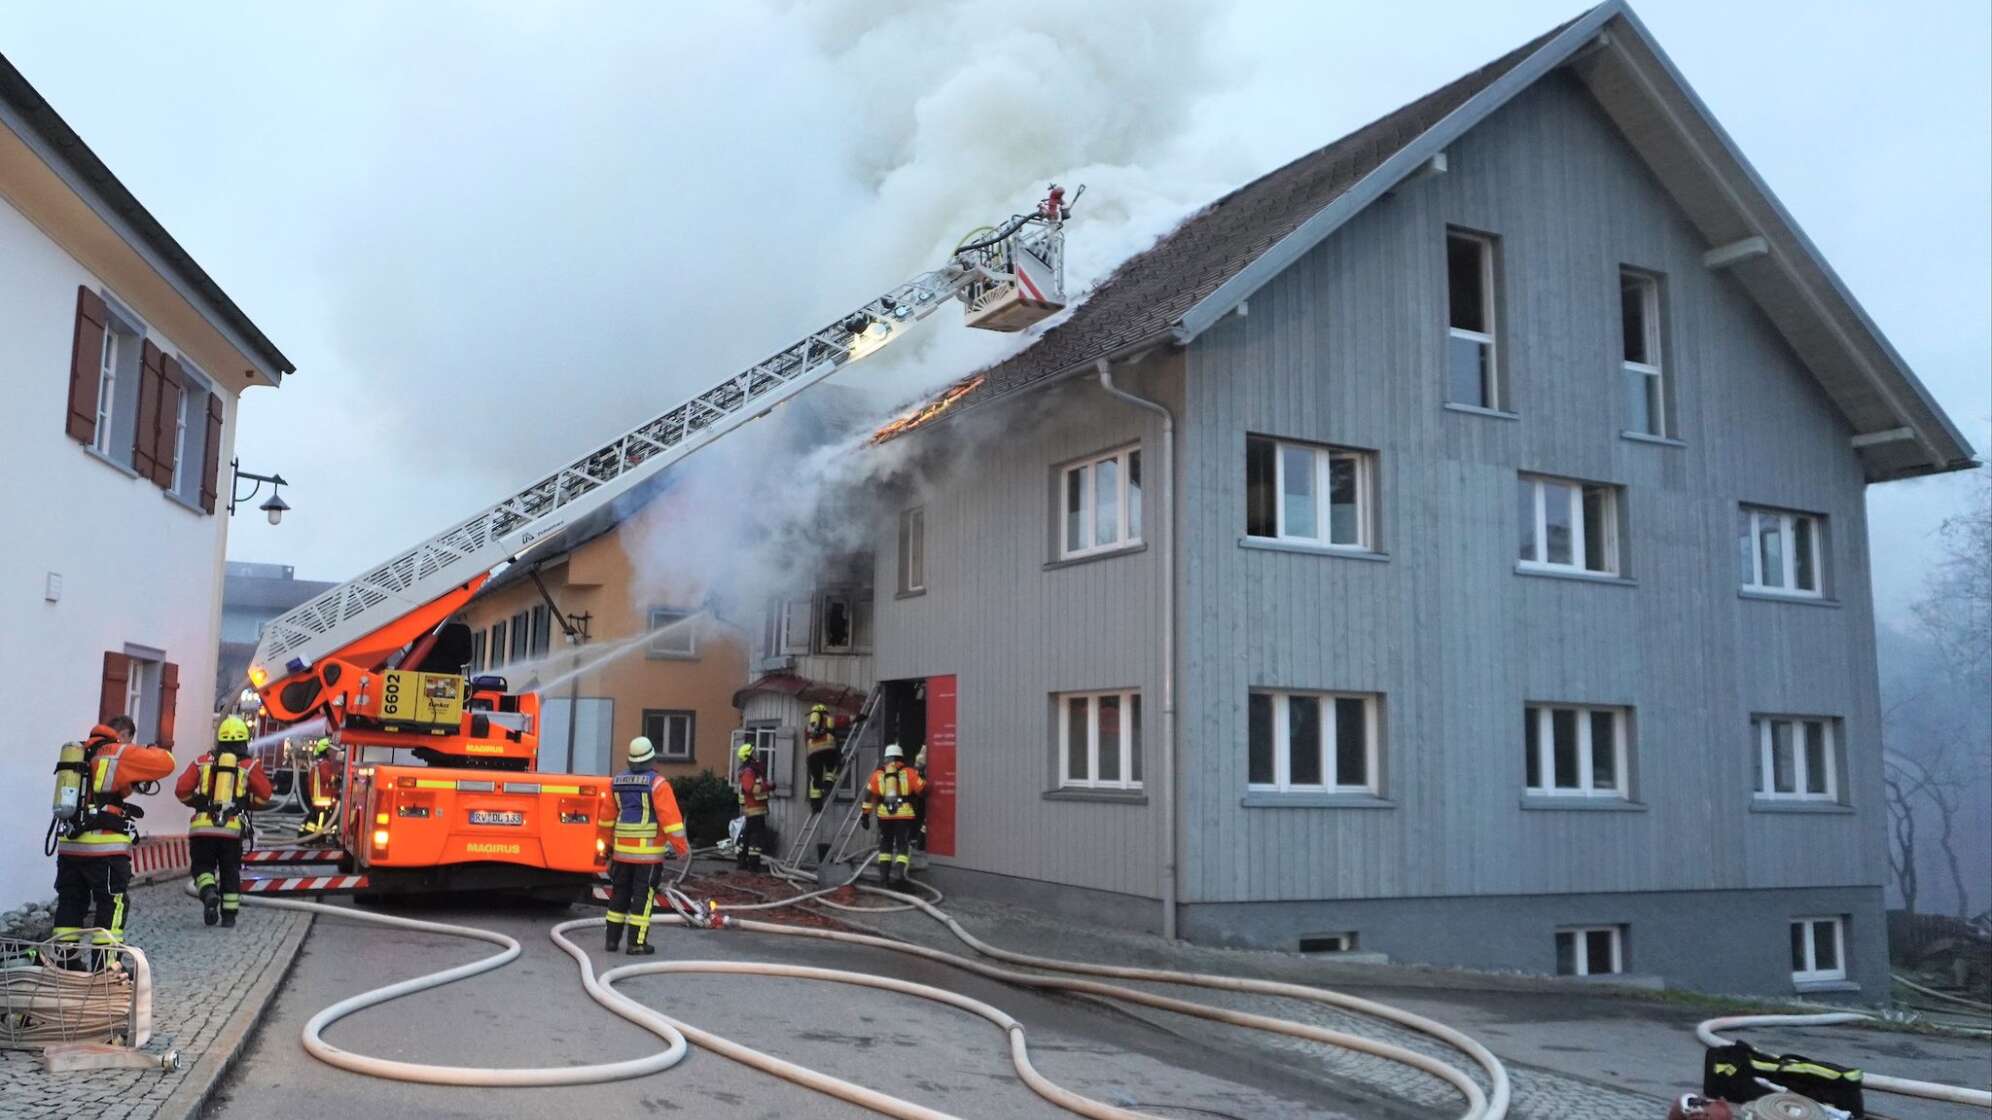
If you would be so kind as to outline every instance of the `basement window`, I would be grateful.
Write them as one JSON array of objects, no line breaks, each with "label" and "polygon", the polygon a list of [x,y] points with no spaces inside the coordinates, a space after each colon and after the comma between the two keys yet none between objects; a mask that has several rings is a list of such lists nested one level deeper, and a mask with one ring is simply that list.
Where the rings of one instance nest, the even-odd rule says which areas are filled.
[{"label": "basement window", "polygon": [[1059,476],[1060,523],[1058,557],[1064,560],[1130,548],[1142,542],[1142,457],[1139,447],[1127,447],[1063,467]]},{"label": "basement window", "polygon": [[1618,974],[1623,972],[1623,947],[1622,926],[1576,927],[1560,929],[1555,934],[1557,975],[1584,976]]},{"label": "basement window", "polygon": [[1790,949],[1793,981],[1799,983],[1845,980],[1847,975],[1843,951],[1844,939],[1844,918],[1836,916],[1800,918],[1790,922]]},{"label": "basement window", "polygon": [[1302,936],[1298,943],[1298,951],[1302,953],[1317,954],[1354,952],[1357,948],[1357,934],[1353,931],[1346,932],[1313,934]]},{"label": "basement window", "polygon": [[1497,353],[1495,243],[1491,237],[1458,230],[1447,230],[1446,257],[1448,291],[1447,401],[1493,411],[1503,408]]}]

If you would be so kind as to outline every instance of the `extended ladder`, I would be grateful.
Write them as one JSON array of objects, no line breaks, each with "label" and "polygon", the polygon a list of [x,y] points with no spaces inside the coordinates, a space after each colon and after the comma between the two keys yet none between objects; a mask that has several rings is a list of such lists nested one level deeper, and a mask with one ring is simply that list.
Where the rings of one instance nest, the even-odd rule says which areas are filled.
[{"label": "extended ladder", "polygon": [[870,692],[839,749],[838,764],[825,792],[822,808],[814,809],[795,840],[787,845],[787,850],[793,853],[793,864],[800,867],[819,831],[824,812],[834,804],[836,791],[850,768],[882,694],[882,688],[875,685]]},{"label": "extended ladder", "polygon": [[[1070,210],[1057,187],[1034,213],[1015,216],[985,239],[958,248],[947,264],[902,283],[786,347],[417,545],[267,623],[251,663],[251,682],[274,686],[354,641],[382,629],[507,561],[669,466],[857,360],[891,343],[912,325],[954,299],[972,303],[969,325],[1016,331],[1063,307],[1062,225]],[[992,295],[1028,283],[1030,299],[998,307]]]}]

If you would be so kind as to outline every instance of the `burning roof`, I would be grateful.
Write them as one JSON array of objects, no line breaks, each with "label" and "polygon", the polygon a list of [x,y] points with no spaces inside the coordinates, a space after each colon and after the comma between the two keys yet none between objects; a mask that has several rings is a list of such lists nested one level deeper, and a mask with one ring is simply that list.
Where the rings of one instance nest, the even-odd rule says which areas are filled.
[{"label": "burning roof", "polygon": [[923,404],[883,425],[870,438],[869,445],[876,446],[925,425],[953,408],[958,402],[981,386],[986,378],[983,374],[976,374],[957,382]]}]

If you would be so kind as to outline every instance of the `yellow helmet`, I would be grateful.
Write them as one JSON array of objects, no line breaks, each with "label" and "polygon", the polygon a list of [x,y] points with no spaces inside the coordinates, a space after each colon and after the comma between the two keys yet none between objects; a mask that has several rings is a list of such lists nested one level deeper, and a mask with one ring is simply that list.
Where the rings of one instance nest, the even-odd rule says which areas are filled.
[{"label": "yellow helmet", "polygon": [[220,722],[216,734],[216,743],[245,743],[249,741],[250,735],[247,723],[238,716],[227,716]]},{"label": "yellow helmet", "polygon": [[326,754],[330,752],[333,746],[331,739],[322,737],[315,741],[312,745],[311,751],[314,756]]},{"label": "yellow helmet", "polygon": [[736,754],[739,761],[744,762],[748,761],[753,757],[754,751],[753,745],[749,743],[742,743],[737,750]]},{"label": "yellow helmet", "polygon": [[818,703],[812,706],[810,710],[810,715],[827,715],[829,710],[826,704]]}]

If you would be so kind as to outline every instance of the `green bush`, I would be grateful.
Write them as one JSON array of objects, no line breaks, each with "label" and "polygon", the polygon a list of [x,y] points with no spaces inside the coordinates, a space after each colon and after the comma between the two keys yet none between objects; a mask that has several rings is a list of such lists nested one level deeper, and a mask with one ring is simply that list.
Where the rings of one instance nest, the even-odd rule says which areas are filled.
[{"label": "green bush", "polygon": [[730,821],[738,814],[738,799],[728,780],[708,770],[694,776],[678,776],[669,780],[686,826],[689,843],[694,847],[706,847],[726,838]]}]

